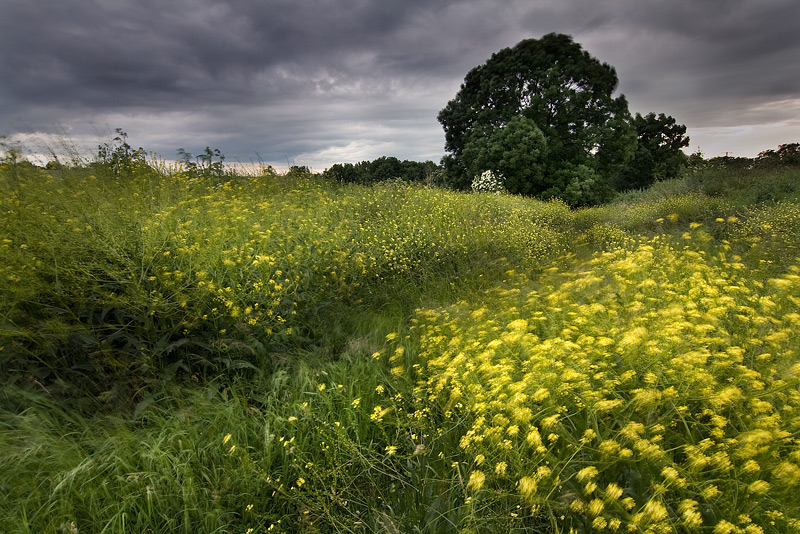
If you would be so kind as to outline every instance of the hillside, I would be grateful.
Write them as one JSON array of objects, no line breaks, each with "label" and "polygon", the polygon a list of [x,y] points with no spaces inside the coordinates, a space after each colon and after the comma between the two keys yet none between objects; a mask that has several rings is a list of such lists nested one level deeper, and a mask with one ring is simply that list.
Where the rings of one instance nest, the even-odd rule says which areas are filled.
[{"label": "hillside", "polygon": [[0,449],[5,450],[0,485],[0,532],[571,532],[788,532],[800,530],[800,336],[800,171],[792,168],[752,169],[708,165],[601,206],[571,211],[565,204],[505,195],[459,193],[395,181],[371,186],[333,184],[311,174],[204,177],[150,165],[121,174],[100,166],[50,169],[6,163],[0,171],[0,373]]}]

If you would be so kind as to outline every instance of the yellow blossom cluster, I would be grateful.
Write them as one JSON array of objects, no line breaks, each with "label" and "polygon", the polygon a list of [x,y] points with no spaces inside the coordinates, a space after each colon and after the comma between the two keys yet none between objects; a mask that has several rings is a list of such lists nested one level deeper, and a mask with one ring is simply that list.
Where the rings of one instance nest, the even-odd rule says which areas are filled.
[{"label": "yellow blossom cluster", "polygon": [[[418,310],[413,326],[423,364],[416,395],[435,403],[444,414],[470,421],[459,443],[464,453],[503,468],[475,468],[468,484],[475,491],[491,479],[515,489],[533,508],[549,507],[554,516],[564,516],[575,525],[588,520],[597,527],[645,532],[670,532],[702,526],[725,529],[724,518],[738,531],[756,531],[738,519],[746,507],[752,522],[768,523],[768,514],[780,509],[789,520],[800,515],[796,493],[800,486],[800,346],[798,309],[800,290],[800,266],[796,263],[764,283],[749,276],[735,255],[722,252],[711,259],[677,241],[671,244],[659,237],[602,253],[572,269],[550,269],[536,279],[510,272],[506,286],[488,291],[480,303],[464,301],[446,308]],[[747,494],[747,507],[741,505],[741,495]]]}]

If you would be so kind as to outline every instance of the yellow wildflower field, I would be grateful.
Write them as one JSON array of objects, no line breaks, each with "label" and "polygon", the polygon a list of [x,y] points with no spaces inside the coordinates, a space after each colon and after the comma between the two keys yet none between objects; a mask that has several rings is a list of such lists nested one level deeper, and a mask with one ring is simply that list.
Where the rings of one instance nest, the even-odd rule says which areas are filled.
[{"label": "yellow wildflower field", "polygon": [[787,531],[800,528],[800,442],[800,345],[797,334],[800,323],[800,258],[781,275],[765,280],[754,279],[738,258],[723,246],[713,257],[687,246],[699,224],[678,239],[656,237],[594,255],[590,260],[552,268],[535,278],[509,270],[505,285],[486,292],[483,298],[416,312],[411,334],[419,351],[415,373],[417,395],[434,403],[449,419],[470,421],[460,440],[460,450],[474,459],[467,487],[475,499],[490,499],[494,490],[517,492],[534,511],[548,515],[555,524],[581,531],[662,532],[691,531],[703,527],[719,532]]}]

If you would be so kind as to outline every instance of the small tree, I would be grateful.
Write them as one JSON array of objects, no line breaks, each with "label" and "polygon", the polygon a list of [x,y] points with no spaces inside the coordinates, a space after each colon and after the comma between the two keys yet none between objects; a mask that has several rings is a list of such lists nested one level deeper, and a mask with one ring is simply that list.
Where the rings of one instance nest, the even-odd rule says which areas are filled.
[{"label": "small tree", "polygon": [[548,188],[544,165],[547,149],[547,143],[543,133],[533,121],[522,116],[514,116],[504,126],[475,129],[468,137],[462,153],[464,165],[469,175],[477,176],[487,169],[499,176],[503,176],[505,189],[510,193],[521,194],[536,194]]},{"label": "small tree", "polygon": [[632,122],[638,137],[638,144],[633,159],[613,182],[615,189],[620,190],[640,188],[646,187],[657,181],[676,178],[682,166],[686,164],[688,158],[682,150],[689,145],[689,138],[686,134],[686,127],[677,123],[675,119],[662,113],[657,116],[654,112],[642,117],[638,112]]}]

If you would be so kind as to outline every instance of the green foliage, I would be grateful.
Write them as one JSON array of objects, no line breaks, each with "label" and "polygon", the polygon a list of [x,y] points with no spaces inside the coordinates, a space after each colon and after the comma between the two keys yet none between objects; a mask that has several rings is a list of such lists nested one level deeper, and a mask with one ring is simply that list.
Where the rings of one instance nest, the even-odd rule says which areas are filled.
[{"label": "green foliage", "polygon": [[[613,68],[592,57],[567,35],[549,34],[539,40],[529,39],[495,53],[486,63],[470,71],[456,96],[437,116],[445,131],[445,149],[449,154],[443,162],[455,187],[467,188],[475,172],[475,160],[490,152],[489,147],[502,146],[502,141],[478,141],[482,138],[521,136],[530,138],[520,146],[493,151],[495,156],[513,160],[505,165],[512,167],[520,181],[509,190],[519,189],[530,194],[540,194],[555,185],[545,180],[566,165],[591,167],[606,182],[632,157],[635,146],[635,132],[630,125],[627,103],[624,97],[611,97],[617,86],[617,76]],[[536,148],[534,170],[528,177],[524,175],[522,162],[529,157],[526,152],[530,147]],[[500,164],[496,159],[494,164],[483,169],[493,169]],[[513,118],[518,122],[506,131]],[[539,130],[544,140],[538,139],[535,128]],[[523,183],[524,178],[533,179],[533,183]]]},{"label": "green foliage", "polygon": [[770,168],[781,167],[796,167],[800,166],[800,143],[789,143],[780,145],[776,150],[767,150],[759,153],[755,159],[754,164],[758,166]]},{"label": "green foliage", "polygon": [[302,166],[292,165],[289,169],[286,174],[286,178],[297,179],[310,178],[313,176],[313,172],[306,166]]},{"label": "green foliage", "polygon": [[128,144],[127,139],[128,134],[120,128],[115,129],[116,135],[111,142],[104,143],[98,146],[97,155],[97,162],[103,168],[107,169],[113,174],[117,176],[131,176],[134,172],[145,170],[147,166],[145,159],[145,152],[143,148],[134,149]]},{"label": "green foliage", "polygon": [[[296,167],[285,176],[229,180],[197,180],[194,173],[159,174],[152,168],[119,180],[114,176],[102,178],[75,168],[57,176],[35,168],[35,172],[3,175],[2,248],[5,259],[0,284],[4,312],[0,358],[5,379],[62,393],[86,391],[124,396],[127,389],[159,376],[237,374],[277,365],[277,355],[293,348],[338,342],[330,337],[329,321],[352,306],[383,301],[388,293],[412,309],[421,291],[433,284],[451,290],[445,279],[491,268],[488,251],[502,251],[501,256],[535,264],[559,252],[558,235],[548,227],[530,228],[529,217],[542,210],[541,205],[498,211],[491,221],[483,219],[484,205],[472,205],[470,197],[391,182],[371,189],[327,183]],[[508,241],[507,232],[526,237]]]},{"label": "green foliage", "polygon": [[487,170],[476,176],[471,185],[471,189],[476,192],[483,192],[499,194],[507,192],[504,185],[504,177],[489,170]]},{"label": "green foliage", "polygon": [[743,205],[755,204],[760,202],[790,198],[798,199],[800,195],[800,169],[792,166],[778,167],[755,165],[753,160],[748,158],[713,158],[690,168],[687,177],[687,181],[690,187],[709,196],[730,198]]},{"label": "green foliage", "polygon": [[435,181],[434,175],[439,169],[437,165],[430,161],[420,162],[406,160],[402,161],[394,157],[384,156],[372,161],[363,161],[356,164],[348,163],[336,163],[322,173],[323,178],[336,182],[367,185],[392,180],[401,180],[414,183],[431,183]]},{"label": "green foliage", "polygon": [[219,149],[212,149],[207,146],[202,154],[195,157],[190,153],[181,148],[177,151],[183,165],[184,172],[192,177],[215,178],[220,178],[226,175],[226,171],[224,165],[225,156],[221,153]]},{"label": "green foliage", "polygon": [[[333,183],[296,166],[288,174],[202,179],[179,168],[136,168],[124,179],[95,165],[42,169],[26,163],[17,151],[0,161],[0,443],[0,531],[7,532],[564,532],[734,532],[780,534],[800,529],[798,443],[800,224],[796,170],[735,169],[705,162],[684,176],[620,195],[609,204],[574,210],[562,201],[543,202],[516,195],[466,194],[392,180],[369,186]],[[585,164],[559,176],[561,188],[583,198],[599,171]],[[767,193],[773,200],[753,204],[755,196]]]},{"label": "green foliage", "polygon": [[593,169],[586,165],[573,166],[568,164],[559,169],[552,174],[552,185],[540,195],[544,198],[559,198],[571,206],[586,206],[599,204],[610,199],[613,193],[605,180]]},{"label": "green foliage", "polygon": [[504,126],[483,130],[475,129],[469,136],[463,150],[462,155],[468,174],[473,177],[477,177],[487,170],[504,177],[503,185],[508,192],[514,194],[530,194],[542,191],[543,186],[546,185],[544,164],[546,157],[547,145],[544,135],[534,122],[522,116],[514,116]]},{"label": "green foliage", "polygon": [[650,113],[645,116],[637,113],[632,122],[638,136],[638,144],[633,158],[612,182],[617,190],[644,188],[657,181],[667,180],[677,178],[681,168],[686,163],[687,157],[681,150],[689,145],[689,138],[685,135],[687,127],[676,123],[675,119],[661,114]]}]

